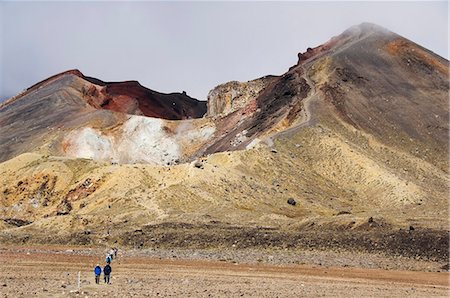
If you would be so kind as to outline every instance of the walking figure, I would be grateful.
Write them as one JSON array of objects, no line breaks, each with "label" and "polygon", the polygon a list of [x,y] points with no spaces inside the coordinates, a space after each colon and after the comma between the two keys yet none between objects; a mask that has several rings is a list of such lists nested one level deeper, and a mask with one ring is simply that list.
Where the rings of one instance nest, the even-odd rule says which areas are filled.
[{"label": "walking figure", "polygon": [[107,254],[109,255],[107,255],[105,260],[107,264],[110,264],[112,260],[111,255]]},{"label": "walking figure", "polygon": [[95,279],[95,283],[98,284],[99,284],[100,280],[100,276],[102,271],[101,267],[99,265],[98,263],[94,269]]},{"label": "walking figure", "polygon": [[113,260],[115,257],[114,253],[114,249],[110,249],[108,254],[111,256],[111,260]]},{"label": "walking figure", "polygon": [[103,270],[104,274],[104,279],[105,283],[110,284],[110,275],[112,271],[112,269],[110,265],[108,264],[107,263]]}]

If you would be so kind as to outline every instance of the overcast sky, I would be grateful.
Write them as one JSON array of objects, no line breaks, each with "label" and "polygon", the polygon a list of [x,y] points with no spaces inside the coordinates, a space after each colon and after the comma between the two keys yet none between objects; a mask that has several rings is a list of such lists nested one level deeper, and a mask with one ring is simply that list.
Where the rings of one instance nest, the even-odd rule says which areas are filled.
[{"label": "overcast sky", "polygon": [[321,44],[353,25],[363,22],[373,22],[406,37],[448,59],[448,2],[245,2],[37,2],[12,2],[0,2],[0,98],[9,97],[37,82],[61,71],[77,68],[87,75],[107,81],[138,80],[142,85],[161,92],[180,92],[184,90],[193,97],[205,100],[209,90],[219,84],[232,80],[246,81],[270,74],[282,74],[297,61],[297,53]]}]

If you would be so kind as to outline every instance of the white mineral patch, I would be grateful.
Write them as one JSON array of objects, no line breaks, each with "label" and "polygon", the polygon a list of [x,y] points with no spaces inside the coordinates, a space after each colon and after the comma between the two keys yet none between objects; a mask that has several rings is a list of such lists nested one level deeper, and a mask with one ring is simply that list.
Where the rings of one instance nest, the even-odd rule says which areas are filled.
[{"label": "white mineral patch", "polygon": [[113,135],[106,135],[92,128],[83,128],[73,132],[66,138],[67,146],[66,154],[73,157],[88,158],[96,160],[106,160],[111,162],[126,163],[147,163],[164,165],[173,163],[182,157],[183,153],[180,145],[186,142],[204,142],[213,135],[215,128],[207,126],[197,128],[191,120],[181,122],[178,126],[175,134],[169,133],[163,128],[165,123],[164,120],[153,118],[137,116],[132,115],[123,124],[121,129]]},{"label": "white mineral patch", "polygon": [[247,150],[250,149],[256,148],[260,143],[260,140],[257,138],[253,139],[246,147]]},{"label": "white mineral patch", "polygon": [[177,140],[181,141],[205,141],[213,135],[215,131],[215,127],[206,126],[198,128],[194,127],[193,120],[185,120],[178,125],[176,131],[176,136]]},{"label": "white mineral patch", "polygon": [[122,136],[117,147],[119,154],[117,161],[131,163],[136,162],[140,163],[142,162],[146,163],[163,164],[171,163],[178,159],[180,155],[178,145],[174,139],[167,135],[162,128],[164,123],[162,119],[150,118],[146,117],[132,116],[124,123]]},{"label": "white mineral patch", "polygon": [[85,158],[97,160],[105,160],[110,159],[112,150],[112,142],[111,137],[104,136],[98,131],[88,127],[74,132],[69,135],[69,143],[70,145],[66,153],[70,156],[74,156],[80,158]]},{"label": "white mineral patch", "polygon": [[38,199],[34,198],[30,198],[32,199],[29,199],[29,203],[33,208],[37,208],[39,207],[39,203]]},{"label": "white mineral patch", "polygon": [[182,137],[182,138],[193,141],[196,140],[205,140],[212,136],[215,131],[215,128],[213,127],[203,127],[203,128],[191,130],[186,132]]}]

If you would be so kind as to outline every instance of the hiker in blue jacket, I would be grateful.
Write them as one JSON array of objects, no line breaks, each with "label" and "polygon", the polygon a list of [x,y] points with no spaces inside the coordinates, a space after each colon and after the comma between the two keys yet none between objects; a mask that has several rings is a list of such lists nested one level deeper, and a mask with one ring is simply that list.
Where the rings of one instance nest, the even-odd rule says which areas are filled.
[{"label": "hiker in blue jacket", "polygon": [[107,264],[110,264],[112,260],[111,255],[107,254],[109,255],[107,255],[105,260]]},{"label": "hiker in blue jacket", "polygon": [[100,278],[100,277],[102,270],[100,266],[99,265],[98,263],[94,269],[95,279],[96,284],[99,284]]}]

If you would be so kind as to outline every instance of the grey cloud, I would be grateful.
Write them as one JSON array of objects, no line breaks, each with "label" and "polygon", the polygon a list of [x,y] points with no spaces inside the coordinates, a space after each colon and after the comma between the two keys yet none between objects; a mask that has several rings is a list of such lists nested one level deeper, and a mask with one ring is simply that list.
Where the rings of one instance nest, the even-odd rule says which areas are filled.
[{"label": "grey cloud", "polygon": [[73,68],[79,68],[84,74],[108,81],[117,81],[135,79],[149,88],[163,92],[186,91],[192,96],[201,99],[206,99],[207,92],[216,85],[232,80],[248,80],[269,74],[281,74],[297,61],[297,52],[322,43],[353,25],[366,21],[376,23],[404,36],[430,49],[448,59],[448,30],[447,26],[448,8],[447,2],[221,2],[10,2],[0,2],[2,32],[0,40],[1,67],[0,78],[0,95],[10,96],[31,85],[56,73]]}]

